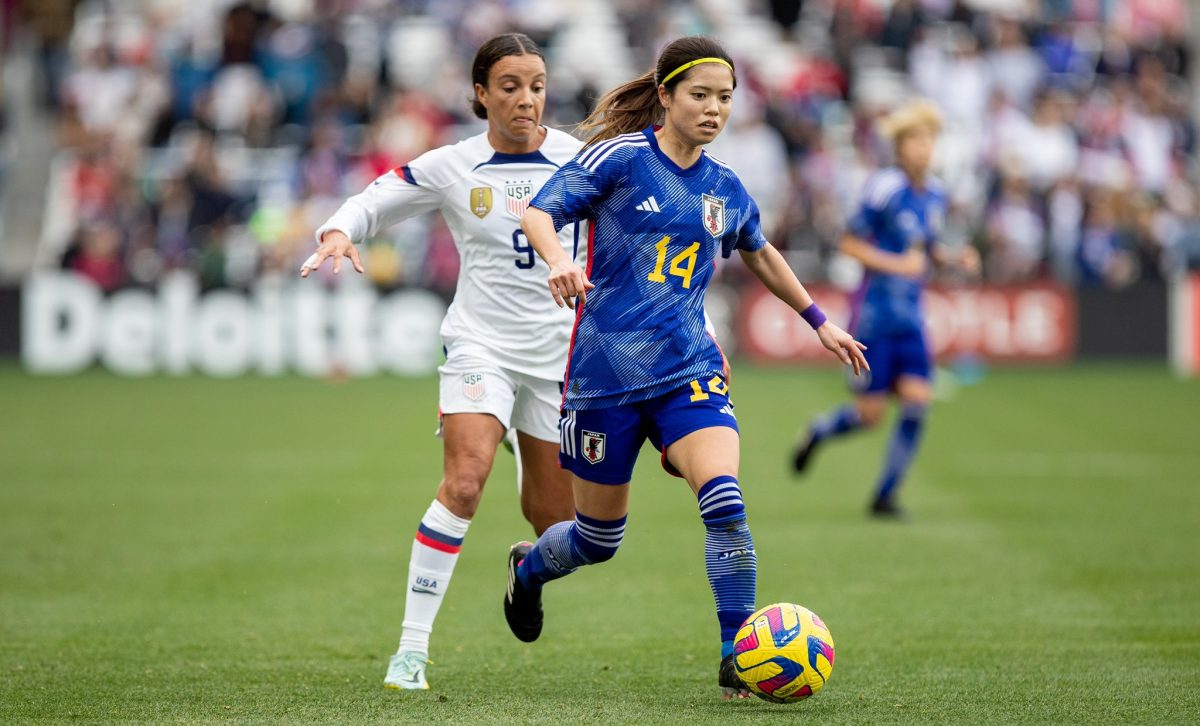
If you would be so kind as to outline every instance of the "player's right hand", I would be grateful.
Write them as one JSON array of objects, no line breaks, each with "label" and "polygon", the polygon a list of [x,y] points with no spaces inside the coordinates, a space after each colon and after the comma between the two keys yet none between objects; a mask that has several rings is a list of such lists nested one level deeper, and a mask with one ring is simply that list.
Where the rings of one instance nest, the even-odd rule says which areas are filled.
[{"label": "player's right hand", "polygon": [[572,261],[564,261],[551,267],[548,283],[552,296],[559,307],[565,306],[570,309],[575,309],[576,302],[574,298],[578,297],[578,304],[586,303],[586,292],[594,288],[594,284],[589,281],[583,269]]},{"label": "player's right hand", "polygon": [[317,270],[326,258],[333,258],[333,274],[339,274],[342,256],[350,259],[355,270],[360,273],[364,273],[364,268],[360,260],[358,250],[346,234],[337,230],[330,230],[323,235],[317,250],[305,261],[300,270],[301,278],[307,278],[311,272]]}]

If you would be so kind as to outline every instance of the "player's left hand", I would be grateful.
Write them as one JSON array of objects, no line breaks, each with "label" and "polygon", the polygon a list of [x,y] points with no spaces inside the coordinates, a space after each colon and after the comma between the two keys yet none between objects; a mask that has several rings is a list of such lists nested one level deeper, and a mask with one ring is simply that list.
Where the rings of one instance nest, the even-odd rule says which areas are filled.
[{"label": "player's left hand", "polygon": [[849,334],[828,320],[815,331],[824,347],[834,353],[844,364],[852,367],[856,375],[861,375],[862,371],[869,371],[869,366],[862,351],[867,349],[865,345],[855,339]]}]

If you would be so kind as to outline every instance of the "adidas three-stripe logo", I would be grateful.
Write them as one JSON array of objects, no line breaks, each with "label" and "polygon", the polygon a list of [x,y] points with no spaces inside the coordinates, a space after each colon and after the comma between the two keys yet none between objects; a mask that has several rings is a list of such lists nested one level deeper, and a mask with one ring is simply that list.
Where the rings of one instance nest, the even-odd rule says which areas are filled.
[{"label": "adidas three-stripe logo", "polygon": [[661,210],[654,196],[651,196],[644,201],[636,206],[636,209],[640,211],[655,212],[660,212]]}]

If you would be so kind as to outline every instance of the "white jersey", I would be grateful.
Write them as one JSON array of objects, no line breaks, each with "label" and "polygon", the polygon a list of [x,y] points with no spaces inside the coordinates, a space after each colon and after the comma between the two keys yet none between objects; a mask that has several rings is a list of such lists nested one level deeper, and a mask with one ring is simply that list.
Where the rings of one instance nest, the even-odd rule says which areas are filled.
[{"label": "white jersey", "polygon": [[[340,230],[357,244],[396,222],[429,211],[440,210],[454,238],[461,262],[456,294],[441,327],[443,343],[451,354],[481,357],[512,370],[550,380],[563,379],[574,313],[555,304],[547,286],[548,268],[532,249],[519,225],[521,217],[545,181],[580,150],[581,143],[565,132],[549,129],[539,150],[521,155],[495,152],[484,133],[425,153],[407,165],[384,174],[359,194],[348,199],[316,233],[318,241],[326,230]],[[574,223],[561,229],[558,237],[565,251],[575,259],[586,242]]]}]

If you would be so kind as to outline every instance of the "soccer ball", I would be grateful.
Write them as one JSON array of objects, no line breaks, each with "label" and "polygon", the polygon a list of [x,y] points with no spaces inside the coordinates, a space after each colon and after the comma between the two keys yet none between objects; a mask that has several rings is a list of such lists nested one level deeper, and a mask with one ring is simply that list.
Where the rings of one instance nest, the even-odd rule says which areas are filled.
[{"label": "soccer ball", "polygon": [[831,676],[834,660],[834,642],[829,630],[819,616],[798,604],[777,603],[760,609],[747,619],[736,634],[734,644],[734,662],[736,670],[751,692],[763,699],[777,703],[789,703],[806,699],[820,690]]}]

